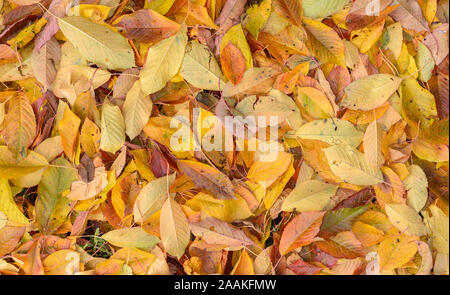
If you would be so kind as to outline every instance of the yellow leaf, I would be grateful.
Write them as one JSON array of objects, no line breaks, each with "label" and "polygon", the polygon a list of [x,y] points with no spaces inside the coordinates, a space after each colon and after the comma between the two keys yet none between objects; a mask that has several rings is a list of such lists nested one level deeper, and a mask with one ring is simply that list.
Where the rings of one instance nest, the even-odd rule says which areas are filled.
[{"label": "yellow leaf", "polygon": [[327,17],[336,13],[342,10],[349,0],[303,0],[303,7],[304,15],[307,17],[316,19],[323,18]]},{"label": "yellow leaf", "polygon": [[247,9],[247,14],[249,19],[246,25],[246,29],[252,34],[255,39],[258,39],[259,32],[262,30],[269,17],[271,13],[272,0],[264,0],[258,4],[254,4]]},{"label": "yellow leaf", "polygon": [[369,210],[365,212],[358,218],[358,221],[371,225],[376,228],[384,232],[385,233],[389,232],[392,228],[393,227],[387,216],[381,212],[374,210]]},{"label": "yellow leaf", "polygon": [[340,177],[346,182],[357,185],[374,185],[383,182],[383,177],[380,169],[373,166],[368,162],[363,154],[349,145],[336,145],[323,150],[328,160],[331,169],[336,175]]},{"label": "yellow leaf", "polygon": [[402,100],[403,110],[407,118],[411,120],[417,124],[420,122],[420,128],[425,129],[432,125],[431,119],[437,116],[437,112],[435,100],[434,96],[427,90],[420,86],[417,80],[412,78],[405,80],[402,84],[401,88],[402,94]]},{"label": "yellow leaf", "polygon": [[357,147],[361,144],[363,137],[363,133],[357,130],[352,124],[347,121],[334,118],[327,118],[329,119],[319,120],[313,121],[303,125],[296,131],[295,135],[303,139],[314,140],[319,140],[328,144],[333,145],[343,144],[347,144],[353,147]]},{"label": "yellow leaf", "polygon": [[390,237],[381,242],[378,249],[378,254],[380,261],[380,268],[389,270],[398,268],[409,262],[417,251],[417,245],[415,241],[410,237],[403,235],[395,237]]},{"label": "yellow leaf", "polygon": [[101,135],[100,130],[95,123],[88,118],[86,118],[82,126],[80,136],[80,141],[83,151],[91,157],[92,157],[99,152],[100,148]]},{"label": "yellow leaf", "polygon": [[46,275],[72,275],[80,270],[80,265],[81,259],[79,253],[72,250],[65,249],[67,250],[60,250],[53,253],[46,257],[43,262],[44,271]]},{"label": "yellow leaf", "polygon": [[14,200],[8,180],[0,177],[0,212],[6,215],[7,219],[11,221],[16,222],[20,224],[29,224],[29,221],[19,209],[17,205]]},{"label": "yellow leaf", "polygon": [[345,66],[344,45],[343,41],[335,31],[331,28],[319,21],[304,19],[304,25],[306,29],[310,34],[310,41],[312,49],[316,55],[322,63],[331,63],[343,66]]},{"label": "yellow leaf", "polygon": [[116,259],[124,261],[132,270],[134,274],[139,275],[145,275],[149,271],[150,267],[156,258],[154,254],[135,248],[131,247],[130,248],[126,247],[119,250],[111,256],[111,259]]},{"label": "yellow leaf", "polygon": [[389,25],[386,29],[387,33],[389,37],[389,42],[386,46],[387,48],[391,50],[394,55],[395,59],[398,60],[401,54],[403,43],[403,30],[401,24],[398,22],[395,23],[391,25]]},{"label": "yellow leaf", "polygon": [[147,150],[133,150],[129,152],[134,156],[134,157],[136,168],[140,175],[146,180],[150,182],[151,181],[156,179],[156,178],[149,166],[150,158]]},{"label": "yellow leaf", "polygon": [[[444,143],[440,144],[436,144],[430,143],[419,136],[413,143],[412,148],[413,152],[418,158],[432,162],[440,163],[441,162],[449,162],[449,150],[448,146]],[[432,125],[430,128],[433,129]]]},{"label": "yellow leaf", "polygon": [[405,190],[404,184],[402,183],[401,178],[390,168],[385,166],[380,169],[383,173],[384,182],[376,185],[374,188],[376,194],[377,200],[382,208],[387,203],[394,203],[405,204],[405,200],[404,196]]},{"label": "yellow leaf", "polygon": [[293,114],[293,111],[290,104],[286,104],[273,97],[269,96],[261,96],[258,98],[255,96],[249,96],[238,103],[235,108],[238,111],[245,117],[251,116],[258,117],[265,117],[265,123],[268,125],[274,125],[271,121],[271,117],[277,117],[276,124],[282,124],[285,120]]},{"label": "yellow leaf", "polygon": [[58,158],[52,163],[56,167],[50,167],[46,169],[38,186],[36,205],[36,222],[40,231],[45,234],[50,234],[63,224],[71,210],[70,201],[65,194],[69,190],[72,183],[76,180],[77,174],[75,170],[65,158]]},{"label": "yellow leaf", "polygon": [[234,266],[230,274],[231,275],[254,275],[253,261],[250,257],[246,250],[243,250],[237,262]]},{"label": "yellow leaf", "polygon": [[423,11],[423,13],[428,23],[432,24],[432,23],[435,18],[437,10],[438,1],[436,0],[419,0],[419,3]]},{"label": "yellow leaf", "polygon": [[289,166],[289,167],[285,174],[280,178],[271,186],[267,189],[264,193],[263,201],[266,209],[268,210],[273,207],[273,206],[283,191],[285,187],[291,178],[295,173],[295,170],[292,162]]},{"label": "yellow leaf", "polygon": [[151,250],[156,244],[160,242],[158,238],[147,233],[140,227],[134,227],[130,228],[125,228],[113,230],[108,232],[102,236],[103,239],[115,246],[123,248],[126,247],[133,247],[138,248],[144,250]]},{"label": "yellow leaf", "polygon": [[315,180],[310,180],[297,184],[296,186],[286,198],[283,203],[281,210],[289,212],[319,211],[324,209],[329,203],[331,199],[335,194],[337,190],[337,186],[330,184],[325,183],[321,181]]},{"label": "yellow leaf", "polygon": [[172,79],[178,72],[182,63],[185,53],[185,49],[187,41],[187,30],[186,26],[181,26],[178,32],[174,35],[154,45],[149,49],[146,62],[143,69],[140,73],[140,77],[141,89],[146,95],[154,93],[162,89],[170,79]]},{"label": "yellow leaf", "polygon": [[207,8],[203,6],[205,4],[195,3],[199,1],[190,1],[188,2],[183,2],[186,4],[178,10],[174,16],[176,21],[180,23],[185,22],[189,26],[193,26],[200,25],[208,27],[217,30],[218,26],[214,23],[208,13]]},{"label": "yellow leaf", "polygon": [[186,217],[179,204],[170,196],[163,205],[161,211],[160,224],[161,240],[167,252],[171,255],[180,258],[184,255],[185,250],[189,243],[190,239],[190,228]]},{"label": "yellow leaf", "polygon": [[432,77],[432,73],[435,67],[435,62],[433,56],[431,52],[422,42],[418,42],[418,47],[417,54],[415,58],[417,66],[419,70],[419,79],[423,82],[428,82]]},{"label": "yellow leaf", "polygon": [[79,51],[86,59],[95,63],[101,67],[118,70],[132,68],[135,64],[133,50],[125,38],[118,33],[103,25],[96,24],[81,16],[69,16],[62,18],[58,18],[58,23],[61,30],[65,36]]},{"label": "yellow leaf", "polygon": [[352,231],[356,236],[358,239],[364,246],[365,247],[369,247],[377,244],[384,239],[384,232],[369,224],[364,223],[360,221],[356,221],[353,225],[352,227]]},{"label": "yellow leaf", "polygon": [[152,101],[149,95],[145,95],[142,91],[140,82],[136,81],[131,88],[127,94],[124,102],[122,107],[127,135],[132,140],[141,133],[142,130],[147,123],[150,117],[152,111],[153,105]]},{"label": "yellow leaf", "polygon": [[437,207],[432,204],[428,209],[428,211],[423,212],[426,222],[431,231],[433,248],[437,250],[441,253],[448,254],[449,252],[449,219],[447,215],[443,211]]},{"label": "yellow leaf", "polygon": [[404,180],[405,188],[407,191],[407,204],[418,212],[424,207],[428,198],[428,181],[426,176],[421,167],[416,165],[412,165],[408,168],[409,174]]},{"label": "yellow leaf", "polygon": [[75,15],[90,19],[95,22],[100,23],[106,19],[110,13],[111,7],[110,7],[103,5],[83,4],[82,4],[71,7],[70,12],[67,14],[71,16]]},{"label": "yellow leaf", "polygon": [[334,115],[334,111],[330,101],[325,94],[321,91],[315,88],[311,87],[297,87],[297,99],[298,101],[305,111],[315,118],[320,118],[322,119],[331,117]]},{"label": "yellow leaf", "polygon": [[382,34],[385,22],[382,21],[375,24],[365,28],[351,32],[351,41],[359,48],[361,53],[367,53],[376,43]]},{"label": "yellow leaf", "polygon": [[221,85],[225,84],[224,77],[218,64],[213,54],[207,46],[191,41],[186,47],[186,52],[181,66],[180,73],[184,78],[188,82],[194,86],[201,89],[218,91],[221,90]]},{"label": "yellow leaf", "polygon": [[75,157],[76,149],[78,142],[78,138],[79,134],[78,130],[81,123],[81,119],[76,116],[70,109],[67,105],[63,116],[58,125],[58,130],[61,137],[61,142],[65,153],[68,158],[73,162]]},{"label": "yellow leaf", "polygon": [[426,228],[421,218],[416,211],[412,208],[406,205],[402,204],[386,204],[385,209],[387,214],[389,218],[392,223],[399,231],[404,232],[410,235],[419,237],[425,235],[427,232]]},{"label": "yellow leaf", "polygon": [[37,153],[33,151],[29,151],[28,155],[23,159],[19,161],[16,161],[13,154],[11,152],[6,146],[0,146],[0,178],[11,179],[17,179],[39,170],[48,166],[48,162],[44,157]]},{"label": "yellow leaf", "polygon": [[145,1],[144,8],[147,9],[152,9],[156,11],[162,15],[165,15],[169,10],[172,6],[174,4],[175,0],[155,0],[151,1]]},{"label": "yellow leaf", "polygon": [[42,28],[47,22],[46,18],[41,18],[36,22],[26,27],[22,30],[14,37],[8,40],[7,42],[11,47],[16,48],[22,48],[32,41],[36,34],[39,33]]},{"label": "yellow leaf", "polygon": [[122,147],[125,142],[125,123],[121,112],[119,107],[114,105],[107,100],[106,99],[102,107],[101,124],[101,134],[100,149],[111,153],[115,153]]},{"label": "yellow leaf", "polygon": [[[191,153],[194,149],[193,144],[194,144],[193,135],[191,129],[176,118],[165,116],[161,116],[157,117],[151,117],[146,125],[143,130],[148,137],[162,144],[170,149],[174,154],[178,158],[190,158]],[[182,138],[186,138],[187,140],[178,145],[173,145],[172,138],[179,134],[182,134]]]},{"label": "yellow leaf", "polygon": [[252,181],[260,184],[267,188],[274,184],[276,180],[280,177],[287,171],[290,164],[292,163],[293,159],[292,155],[284,152],[279,152],[277,158],[274,162],[264,162],[258,161],[253,164],[247,174],[247,178]]},{"label": "yellow leaf", "polygon": [[171,185],[175,179],[175,174],[165,176],[151,181],[143,187],[136,198],[133,211],[134,213],[134,218],[136,222],[144,222],[149,218],[155,213],[160,210],[169,194],[169,189]]},{"label": "yellow leaf", "polygon": [[345,88],[345,95],[340,103],[341,107],[345,107],[354,110],[368,111],[381,106],[396,92],[403,80],[401,78],[386,74],[376,74],[361,78],[352,82],[352,83]]},{"label": "yellow leaf", "polygon": [[369,126],[368,126],[364,135],[363,141],[364,151],[366,157],[369,163],[370,163],[376,167],[380,167],[384,164],[385,160],[382,151],[382,141],[383,133],[381,128],[375,119]]},{"label": "yellow leaf", "polygon": [[246,219],[252,215],[252,213],[249,208],[245,200],[239,197],[235,200],[221,200],[213,198],[211,195],[201,192],[192,199],[185,203],[195,211],[199,211],[208,215],[227,222],[233,222],[237,220],[242,220]]}]

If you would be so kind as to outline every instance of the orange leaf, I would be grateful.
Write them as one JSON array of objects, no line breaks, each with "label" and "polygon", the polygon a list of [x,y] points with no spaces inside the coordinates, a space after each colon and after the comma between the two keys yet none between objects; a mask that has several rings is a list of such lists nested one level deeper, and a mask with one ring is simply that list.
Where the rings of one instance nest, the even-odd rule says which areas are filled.
[{"label": "orange leaf", "polygon": [[282,234],[279,247],[280,253],[283,255],[299,247],[304,246],[310,244],[320,231],[320,227],[322,223],[323,216],[325,215],[326,211],[311,211],[307,212],[302,212],[291,221],[288,224],[285,228]]},{"label": "orange leaf", "polygon": [[239,48],[237,47],[230,41],[227,45],[223,48],[222,53],[220,56],[220,60],[222,68],[224,74],[233,84],[237,84],[241,81],[245,71],[246,65],[245,57],[242,54]]}]

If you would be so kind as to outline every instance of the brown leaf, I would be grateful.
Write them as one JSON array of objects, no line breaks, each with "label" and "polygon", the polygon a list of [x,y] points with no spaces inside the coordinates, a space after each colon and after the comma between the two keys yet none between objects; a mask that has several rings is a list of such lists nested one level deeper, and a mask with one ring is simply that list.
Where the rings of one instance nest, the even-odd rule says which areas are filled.
[{"label": "brown leaf", "polygon": [[299,259],[293,263],[288,266],[288,268],[295,272],[298,275],[313,275],[317,274],[323,269],[313,264],[306,262],[301,259]]},{"label": "brown leaf", "polygon": [[180,27],[180,25],[161,15],[155,11],[150,9],[141,9],[131,14],[125,15],[116,26],[123,28],[125,31],[125,36],[130,39],[140,42],[151,43],[155,43],[174,35]]},{"label": "brown leaf", "polygon": [[233,186],[231,182],[228,177],[223,174],[217,169],[202,163],[194,161],[183,160],[177,162],[182,172],[189,176],[197,186],[197,187],[208,190],[213,193],[216,198],[220,199],[235,199],[233,190]]},{"label": "brown leaf", "polygon": [[402,0],[398,0],[399,4],[400,4],[390,15],[394,20],[400,22],[403,28],[414,31],[418,32],[422,32],[429,31],[429,26],[427,21],[424,16],[421,8],[418,2],[416,1]]},{"label": "brown leaf", "polygon": [[226,247],[234,247],[239,248],[243,246],[253,245],[253,241],[240,229],[236,228],[229,224],[212,217],[203,220],[199,222],[190,224],[191,230],[195,236],[200,237],[208,243],[214,245],[220,245]]},{"label": "brown leaf", "polygon": [[25,227],[17,227],[7,226],[5,227],[0,229],[0,257],[1,257],[13,251],[17,246],[21,238],[24,234],[26,229]]}]

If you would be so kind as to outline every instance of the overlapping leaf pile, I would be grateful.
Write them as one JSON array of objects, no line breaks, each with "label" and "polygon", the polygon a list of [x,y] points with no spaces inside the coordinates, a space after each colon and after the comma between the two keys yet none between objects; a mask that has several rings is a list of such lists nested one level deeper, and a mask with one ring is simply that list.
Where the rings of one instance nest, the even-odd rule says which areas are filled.
[{"label": "overlapping leaf pile", "polygon": [[[144,1],[94,0],[0,0],[0,274],[439,274],[449,273],[448,169],[449,165],[448,80],[448,0],[261,0],[148,0]],[[272,154],[246,149],[253,141],[225,128],[224,117],[252,116],[277,117],[279,151]],[[179,130],[196,136],[194,141],[177,147],[170,140]],[[232,138],[218,145],[231,144],[231,149],[208,150],[209,141],[219,140],[227,132]],[[263,160],[274,155],[274,161]]]}]

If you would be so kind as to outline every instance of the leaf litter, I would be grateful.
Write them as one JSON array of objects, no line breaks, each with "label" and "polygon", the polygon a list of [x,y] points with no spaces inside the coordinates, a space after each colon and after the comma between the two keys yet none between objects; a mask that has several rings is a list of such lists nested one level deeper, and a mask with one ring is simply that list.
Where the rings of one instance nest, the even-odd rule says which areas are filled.
[{"label": "leaf litter", "polygon": [[0,5],[0,274],[75,274],[98,275],[114,274],[349,275],[449,275],[449,199],[448,182],[449,160],[448,77],[449,73],[448,20],[448,0],[380,0],[377,6],[370,0],[201,0],[143,1],[1,0]]}]

